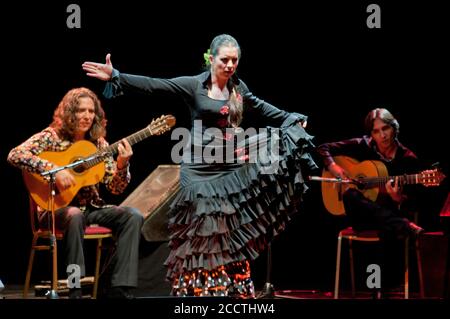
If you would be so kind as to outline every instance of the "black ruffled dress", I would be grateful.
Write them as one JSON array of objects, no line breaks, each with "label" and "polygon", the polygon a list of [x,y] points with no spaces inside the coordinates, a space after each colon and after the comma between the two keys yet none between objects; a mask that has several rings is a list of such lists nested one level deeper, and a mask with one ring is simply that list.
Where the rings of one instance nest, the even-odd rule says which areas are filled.
[{"label": "black ruffled dress", "polygon": [[285,112],[253,96],[243,82],[237,78],[231,79],[243,104],[243,117],[256,112],[273,125],[260,129],[244,131],[230,128],[227,101],[215,100],[207,96],[207,85],[210,75],[208,71],[196,76],[170,79],[159,79],[123,74],[114,69],[113,78],[107,85],[104,95],[110,97],[120,95],[128,86],[148,92],[164,91],[180,95],[190,107],[192,118],[191,136],[200,136],[200,138],[192,138],[185,148],[181,165],[180,181],[181,187],[169,210],[170,254],[165,263],[168,267],[167,278],[172,281],[174,296],[228,296],[254,297],[254,289],[250,274],[249,261],[256,259],[273,237],[283,230],[307,189],[303,173],[318,168],[309,154],[313,147],[312,138],[298,123],[307,120],[305,115]]}]

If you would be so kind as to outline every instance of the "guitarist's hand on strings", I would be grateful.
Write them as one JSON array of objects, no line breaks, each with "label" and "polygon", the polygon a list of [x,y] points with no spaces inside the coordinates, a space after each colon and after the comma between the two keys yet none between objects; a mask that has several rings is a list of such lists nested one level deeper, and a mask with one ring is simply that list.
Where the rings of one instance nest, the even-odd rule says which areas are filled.
[{"label": "guitarist's hand on strings", "polygon": [[387,192],[394,201],[398,203],[401,203],[403,199],[402,192],[402,190],[398,182],[398,177],[395,177],[395,179],[389,179],[385,185],[385,187]]},{"label": "guitarist's hand on strings", "polygon": [[71,187],[76,185],[76,182],[74,177],[69,171],[65,170],[61,170],[55,174],[55,179],[56,185],[59,191],[61,192]]},{"label": "guitarist's hand on strings", "polygon": [[133,152],[131,146],[128,141],[124,137],[120,142],[118,146],[118,154],[119,154],[117,158],[117,168],[120,170],[124,168],[128,165],[129,158],[133,155]]},{"label": "guitarist's hand on strings", "polygon": [[345,170],[335,162],[334,162],[328,166],[328,171],[336,178],[344,179],[348,179],[349,178]]}]

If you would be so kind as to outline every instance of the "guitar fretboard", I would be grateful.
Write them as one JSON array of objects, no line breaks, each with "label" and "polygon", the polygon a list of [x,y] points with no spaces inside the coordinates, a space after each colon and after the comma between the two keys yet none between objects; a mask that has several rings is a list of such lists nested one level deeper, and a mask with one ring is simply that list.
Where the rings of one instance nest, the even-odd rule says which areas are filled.
[{"label": "guitar fretboard", "polygon": [[[116,154],[118,150],[118,147],[121,141],[118,141],[101,150],[98,151],[92,155],[93,159],[87,161],[84,165],[85,168],[90,168],[98,164],[104,160],[106,156]],[[149,137],[154,134],[149,126],[125,138],[128,142],[132,145],[145,139]]]},{"label": "guitar fretboard", "polygon": [[363,178],[359,179],[360,182],[364,184],[367,188],[374,187],[381,187],[383,186],[390,180],[394,181],[396,177],[397,179],[398,177],[398,184],[400,185],[413,184],[418,184],[423,182],[423,177],[419,174],[412,174],[408,175],[390,176],[381,177],[377,177]]},{"label": "guitar fretboard", "polygon": [[[125,138],[128,142],[132,145],[145,139],[149,137],[153,134],[150,128],[148,127],[147,127]],[[105,152],[111,153],[113,154],[117,153],[118,148],[120,141],[119,141],[112,144],[98,153]]]}]

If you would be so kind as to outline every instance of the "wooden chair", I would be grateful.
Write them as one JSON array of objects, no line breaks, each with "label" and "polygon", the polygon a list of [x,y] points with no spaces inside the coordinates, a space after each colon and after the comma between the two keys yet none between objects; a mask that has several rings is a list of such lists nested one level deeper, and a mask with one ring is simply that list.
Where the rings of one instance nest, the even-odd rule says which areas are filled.
[{"label": "wooden chair", "polygon": [[[23,298],[27,298],[29,288],[35,253],[37,251],[44,251],[44,250],[53,252],[50,243],[51,231],[39,227],[36,219],[37,215],[37,206],[31,197],[29,197],[29,208],[31,227],[33,236],[29,260],[27,270],[23,294]],[[99,278],[101,257],[103,245],[103,239],[113,237],[111,229],[99,226],[90,226],[86,228],[84,239],[89,240],[97,240],[96,251],[96,258],[94,279],[92,297],[94,300],[97,296]],[[59,231],[56,231],[56,239],[59,240],[63,239],[63,233]],[[53,278],[57,278],[57,267],[53,267]],[[44,239],[48,242],[44,244],[38,244],[39,239]]]},{"label": "wooden chair", "polygon": [[[351,227],[349,227],[339,232],[337,248],[336,267],[335,280],[334,295],[334,299],[338,299],[339,295],[340,271],[341,258],[342,244],[342,240],[345,239],[348,241],[350,264],[350,268],[352,292],[352,297],[355,297],[355,277],[354,270],[353,247],[353,241],[364,242],[379,242],[380,238],[377,231],[356,231]],[[404,259],[404,298],[409,300],[409,239],[405,238]],[[419,270],[419,281],[421,288],[421,294],[423,294],[421,268]],[[418,247],[416,242],[416,250],[418,258],[420,258]],[[418,260],[419,268],[420,266],[420,260]]]}]

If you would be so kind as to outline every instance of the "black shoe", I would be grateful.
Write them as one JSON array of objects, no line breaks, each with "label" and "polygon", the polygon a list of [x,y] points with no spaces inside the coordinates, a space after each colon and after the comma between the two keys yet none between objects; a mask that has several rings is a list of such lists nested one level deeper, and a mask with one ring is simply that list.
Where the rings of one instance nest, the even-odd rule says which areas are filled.
[{"label": "black shoe", "polygon": [[424,229],[412,222],[409,222],[409,225],[408,225],[410,233],[412,236],[417,237],[424,232]]},{"label": "black shoe", "polygon": [[80,288],[72,288],[68,290],[70,291],[69,292],[68,297],[70,299],[82,299],[82,289]]},{"label": "black shoe", "polygon": [[129,291],[128,287],[122,287],[118,286],[120,287],[112,287],[109,289],[107,291],[104,297],[108,299],[133,299],[135,298],[133,294],[129,292]]}]

